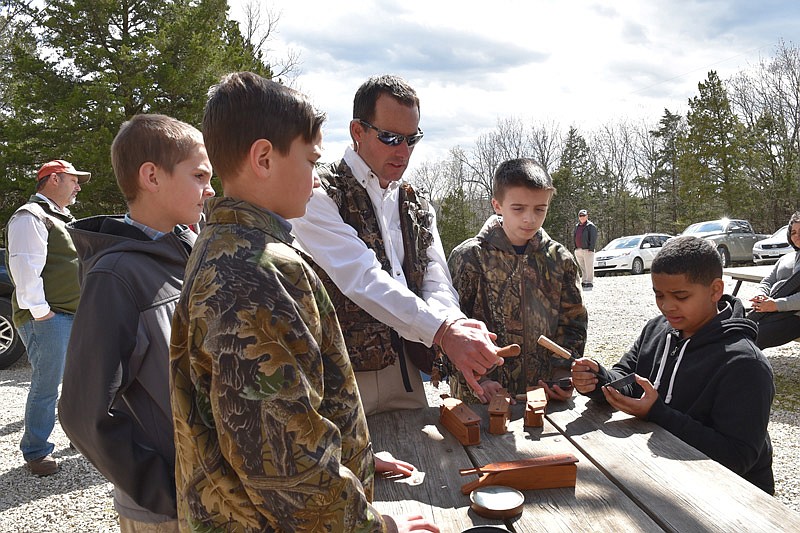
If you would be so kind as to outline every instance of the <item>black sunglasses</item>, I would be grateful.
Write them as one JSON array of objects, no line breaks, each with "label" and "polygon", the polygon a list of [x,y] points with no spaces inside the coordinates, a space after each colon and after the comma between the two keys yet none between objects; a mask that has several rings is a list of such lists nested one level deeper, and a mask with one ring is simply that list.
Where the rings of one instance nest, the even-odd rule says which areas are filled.
[{"label": "black sunglasses", "polygon": [[378,140],[384,144],[390,146],[397,146],[406,141],[409,147],[413,146],[422,139],[424,134],[422,130],[418,128],[417,133],[409,136],[383,130],[374,126],[365,120],[358,119],[359,123],[368,128],[376,130]]}]

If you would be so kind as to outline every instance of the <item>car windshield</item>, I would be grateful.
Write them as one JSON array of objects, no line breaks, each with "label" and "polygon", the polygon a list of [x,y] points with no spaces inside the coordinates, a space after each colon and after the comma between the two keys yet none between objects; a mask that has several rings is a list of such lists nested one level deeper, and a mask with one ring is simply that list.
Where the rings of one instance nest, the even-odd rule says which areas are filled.
[{"label": "car windshield", "polygon": [[782,237],[785,241],[786,239],[786,234],[788,229],[788,225],[786,225],[774,232],[771,237],[772,238],[780,238]]},{"label": "car windshield", "polygon": [[698,234],[702,233],[721,232],[725,230],[722,223],[718,221],[710,221],[712,222],[697,223],[691,225],[684,230],[683,235]]},{"label": "car windshield", "polygon": [[621,237],[613,240],[606,245],[603,249],[604,250],[636,248],[641,241],[641,236],[633,236],[631,237]]}]

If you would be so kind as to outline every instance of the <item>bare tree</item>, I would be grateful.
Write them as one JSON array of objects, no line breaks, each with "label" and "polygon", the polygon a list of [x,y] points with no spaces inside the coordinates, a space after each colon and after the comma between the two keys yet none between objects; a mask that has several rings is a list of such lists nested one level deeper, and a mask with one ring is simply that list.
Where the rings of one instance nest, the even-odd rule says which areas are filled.
[{"label": "bare tree", "polygon": [[631,202],[631,185],[635,170],[633,154],[632,129],[626,121],[614,124],[608,123],[593,135],[592,143],[598,164],[598,175],[593,187],[592,196],[600,200],[600,210],[595,215],[595,219],[600,221],[607,232],[607,236],[623,235],[636,229],[631,216],[631,208],[635,207]]},{"label": "bare tree", "polygon": [[659,146],[658,139],[651,131],[651,127],[643,122],[634,127],[634,140],[635,146],[632,153],[635,172],[634,183],[636,192],[643,199],[647,215],[647,231],[653,232],[661,231],[661,200],[663,193],[663,172],[659,164]]},{"label": "bare tree", "polygon": [[768,60],[762,59],[754,70],[741,72],[730,81],[731,88],[730,95],[731,104],[747,130],[746,177],[751,193],[760,197],[755,203],[760,209],[751,216],[756,224],[760,223],[771,228],[783,224],[795,207],[795,202],[800,193],[800,108],[800,49],[780,42],[775,56]]},{"label": "bare tree", "polygon": [[415,168],[409,180],[413,184],[425,192],[428,197],[435,203],[438,203],[451,193],[454,187],[454,180],[450,173],[452,165],[452,160],[442,160],[438,161],[424,161],[421,166]]},{"label": "bare tree", "polygon": [[498,119],[496,129],[479,137],[470,153],[462,152],[457,154],[463,164],[469,170],[464,179],[465,189],[470,193],[484,198],[487,205],[492,195],[492,177],[499,164],[510,159],[524,157],[533,157],[533,150],[531,146],[531,137],[526,131],[525,125],[517,118]]},{"label": "bare tree", "polygon": [[562,144],[562,137],[558,125],[551,121],[550,123],[531,126],[530,139],[531,157],[541,164],[550,174],[554,171],[561,156]]},{"label": "bare tree", "polygon": [[248,0],[243,6],[245,19],[242,25],[242,32],[245,40],[251,44],[256,51],[262,54],[272,71],[273,78],[279,81],[283,78],[295,78],[299,73],[300,55],[297,51],[290,49],[286,51],[286,56],[274,63],[269,61],[273,51],[268,46],[269,42],[273,39],[277,29],[281,14],[276,12],[265,3],[254,0]]}]

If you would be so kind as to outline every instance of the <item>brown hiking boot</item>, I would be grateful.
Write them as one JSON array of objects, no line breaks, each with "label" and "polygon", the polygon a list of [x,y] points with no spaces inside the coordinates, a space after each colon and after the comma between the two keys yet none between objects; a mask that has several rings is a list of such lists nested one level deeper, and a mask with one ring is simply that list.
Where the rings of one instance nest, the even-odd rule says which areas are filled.
[{"label": "brown hiking boot", "polygon": [[50,455],[34,460],[28,461],[27,466],[32,474],[39,476],[48,476],[57,472],[59,468],[58,464],[54,458]]}]

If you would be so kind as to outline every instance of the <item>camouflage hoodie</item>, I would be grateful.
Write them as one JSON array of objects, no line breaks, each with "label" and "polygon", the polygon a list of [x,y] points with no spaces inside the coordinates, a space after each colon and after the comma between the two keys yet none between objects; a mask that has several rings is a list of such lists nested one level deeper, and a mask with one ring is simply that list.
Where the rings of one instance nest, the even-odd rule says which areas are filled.
[{"label": "camouflage hoodie", "polygon": [[174,316],[170,358],[172,407],[175,425],[176,473],[179,524],[182,531],[268,532],[277,531],[384,531],[386,526],[378,512],[370,505],[374,475],[374,461],[364,411],[333,307],[318,277],[293,245],[287,224],[267,211],[231,198],[217,198],[207,201],[208,220],[188,261],[184,287]]},{"label": "camouflage hoodie", "polygon": [[[458,291],[462,310],[467,316],[484,321],[489,329],[498,334],[497,345],[517,343],[523,348],[521,357],[506,360],[504,365],[487,374],[488,378],[498,381],[513,394],[524,393],[527,386],[535,385],[539,380],[568,375],[569,362],[554,356],[536,343],[539,335],[544,334],[579,357],[584,353],[588,318],[578,281],[578,266],[568,249],[548,236],[542,228],[529,242],[523,254],[517,254],[502,227],[502,218],[492,215],[477,236],[463,242],[452,251],[448,263],[455,287]],[[451,394],[467,401],[478,402],[459,372],[450,376]]]}]

